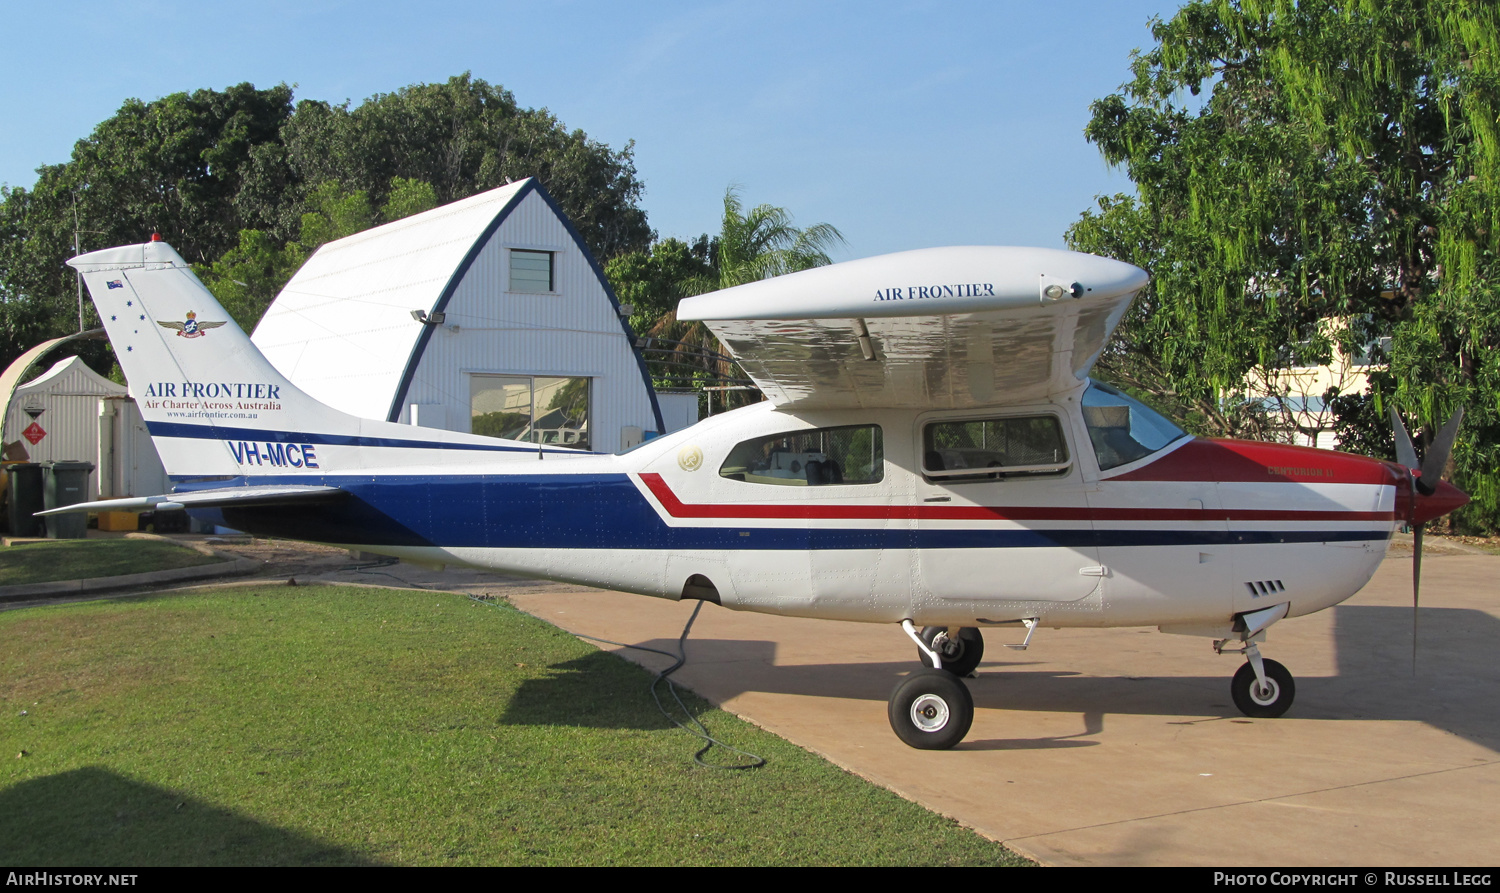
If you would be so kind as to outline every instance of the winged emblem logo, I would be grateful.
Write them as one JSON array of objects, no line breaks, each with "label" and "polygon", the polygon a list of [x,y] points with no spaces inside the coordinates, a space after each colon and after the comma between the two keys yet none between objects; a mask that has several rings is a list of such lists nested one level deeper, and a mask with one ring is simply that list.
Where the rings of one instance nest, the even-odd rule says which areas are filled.
[{"label": "winged emblem logo", "polygon": [[175,330],[179,337],[195,338],[204,335],[209,330],[225,325],[228,321],[199,321],[195,312],[189,311],[184,322],[168,321],[157,321],[159,325],[165,328]]}]

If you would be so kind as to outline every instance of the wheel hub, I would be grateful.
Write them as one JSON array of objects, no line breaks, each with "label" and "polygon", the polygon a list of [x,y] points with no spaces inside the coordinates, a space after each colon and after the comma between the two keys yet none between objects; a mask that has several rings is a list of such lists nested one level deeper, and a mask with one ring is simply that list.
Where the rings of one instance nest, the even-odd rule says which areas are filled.
[{"label": "wheel hub", "polygon": [[1268,706],[1275,703],[1279,695],[1279,686],[1274,679],[1266,678],[1264,687],[1254,682],[1250,687],[1250,697],[1256,703],[1262,706]]},{"label": "wheel hub", "polygon": [[925,694],[914,701],[911,707],[911,718],[914,725],[923,732],[936,732],[941,730],[947,725],[950,715],[949,707],[943,699],[933,694]]}]

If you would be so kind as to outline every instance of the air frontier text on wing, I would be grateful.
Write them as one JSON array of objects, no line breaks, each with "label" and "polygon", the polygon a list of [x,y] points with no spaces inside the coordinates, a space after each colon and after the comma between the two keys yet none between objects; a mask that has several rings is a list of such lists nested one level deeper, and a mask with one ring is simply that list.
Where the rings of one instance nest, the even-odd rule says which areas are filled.
[{"label": "air frontier text on wing", "polygon": [[912,286],[877,289],[875,301],[918,300],[933,298],[995,296],[993,283],[962,283],[960,284]]}]

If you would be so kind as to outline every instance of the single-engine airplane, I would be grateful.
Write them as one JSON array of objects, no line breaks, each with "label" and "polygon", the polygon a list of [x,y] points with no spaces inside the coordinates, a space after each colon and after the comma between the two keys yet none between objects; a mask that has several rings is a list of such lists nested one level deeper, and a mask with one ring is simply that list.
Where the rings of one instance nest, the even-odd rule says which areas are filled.
[{"label": "single-engine airplane", "polygon": [[705,321],[769,399],[610,455],[352,417],[310,399],[272,366],[167,243],[155,240],[75,257],[174,487],[172,494],[74,505],[57,511],[184,508],[221,511],[225,523],[250,533],[340,545],[427,564],[459,564],[674,599],[702,599],[736,610],[901,625],[926,665],[897,684],[887,710],[896,735],[914,748],[949,749],[968,733],[974,708],[964,681],[983,657],[982,627],[1015,627],[1029,644],[1036,627],[1155,626],[1166,632],[1202,635],[1247,659],[1231,681],[1236,707],[1252,716],[1280,716],[1292,704],[1295,682],[1284,666],[1259,654],[1268,626],[1341,603],[1369,581],[1395,528],[1436,518],[1468,500],[1439,477],[1460,420],[1446,426],[1421,466],[1398,418],[1398,463],[1287,445],[1196,438],[1088,372],[1148,274],[1126,263],[1058,250],[988,247],[926,249],[836,264],[684,299],[678,318]]}]

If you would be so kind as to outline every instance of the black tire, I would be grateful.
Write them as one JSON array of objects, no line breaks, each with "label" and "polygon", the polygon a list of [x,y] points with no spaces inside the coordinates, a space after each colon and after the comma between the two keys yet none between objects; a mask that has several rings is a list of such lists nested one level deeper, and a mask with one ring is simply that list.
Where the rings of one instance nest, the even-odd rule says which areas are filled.
[{"label": "black tire", "polygon": [[[920,633],[921,641],[938,653],[941,659],[942,670],[958,677],[966,677],[973,673],[981,661],[984,653],[984,645],[981,632],[978,628],[962,627],[957,638],[946,637],[948,627],[923,627]],[[924,666],[932,668],[932,660],[919,648],[919,659]],[[943,633],[942,647],[933,647],[933,641]]]},{"label": "black tire", "polygon": [[917,671],[904,679],[893,690],[888,703],[888,715],[892,728],[903,742],[916,749],[933,750],[950,749],[963,740],[972,723],[974,711],[972,697],[963,682],[946,672],[929,668]]},{"label": "black tire", "polygon": [[1244,715],[1257,718],[1276,718],[1286,713],[1295,699],[1295,683],[1292,676],[1284,666],[1273,660],[1263,658],[1263,666],[1271,692],[1256,692],[1257,682],[1253,668],[1249,662],[1244,663],[1234,676],[1231,685],[1232,698],[1236,706]]}]

